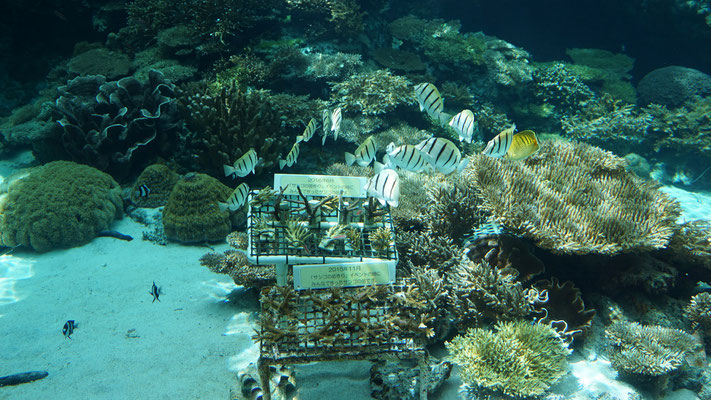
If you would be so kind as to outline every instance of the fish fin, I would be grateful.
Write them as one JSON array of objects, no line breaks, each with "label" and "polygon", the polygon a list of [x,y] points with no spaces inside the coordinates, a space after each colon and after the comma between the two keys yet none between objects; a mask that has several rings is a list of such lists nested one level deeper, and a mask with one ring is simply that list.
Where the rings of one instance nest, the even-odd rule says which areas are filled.
[{"label": "fish fin", "polygon": [[322,138],[322,145],[325,145],[326,140],[328,135],[324,135]]},{"label": "fish fin", "polygon": [[389,200],[391,201],[387,201],[387,204],[392,207],[397,207],[399,202],[397,201],[399,200]]},{"label": "fish fin", "polygon": [[235,174],[235,169],[233,166],[224,164],[226,165],[223,165],[223,169],[226,177],[228,177],[233,174]]},{"label": "fish fin", "polygon": [[387,201],[379,197],[377,197],[378,202],[383,206],[385,206],[387,203]]},{"label": "fish fin", "polygon": [[221,202],[217,202],[220,212],[225,212],[229,208],[228,204]]},{"label": "fish fin", "polygon": [[346,164],[347,166],[351,166],[355,161],[355,155],[348,152],[345,152],[345,156]]},{"label": "fish fin", "polygon": [[458,172],[462,172],[466,167],[468,164],[469,160],[468,158],[464,158],[460,163],[457,169]]},{"label": "fish fin", "polygon": [[334,132],[334,141],[337,141],[339,132],[340,131],[336,130]]},{"label": "fish fin", "polygon": [[374,163],[374,173],[377,174],[381,172],[382,170],[386,168],[386,165],[383,164],[376,161]]},{"label": "fish fin", "polygon": [[447,113],[441,112],[437,115],[437,119],[440,124],[440,125],[444,127],[448,125],[450,120],[454,117],[451,115]]},{"label": "fish fin", "polygon": [[298,143],[302,142],[304,138],[303,135],[300,135],[296,137],[296,143]]},{"label": "fish fin", "polygon": [[286,164],[286,161],[280,159],[279,162],[280,169],[283,169]]}]

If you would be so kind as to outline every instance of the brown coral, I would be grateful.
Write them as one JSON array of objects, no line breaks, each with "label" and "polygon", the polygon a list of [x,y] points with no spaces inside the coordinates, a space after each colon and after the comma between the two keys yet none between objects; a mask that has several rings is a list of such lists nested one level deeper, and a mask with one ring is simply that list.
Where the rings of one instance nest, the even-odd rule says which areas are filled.
[{"label": "brown coral", "polygon": [[680,212],[679,205],[657,189],[658,185],[653,182],[644,182],[625,171],[625,162],[611,153],[585,144],[558,141],[543,144],[538,152],[522,162],[497,159],[481,155],[473,156],[464,176],[472,182],[483,202],[483,208],[494,215],[507,229],[535,240],[539,246],[560,253],[576,254],[595,253],[611,255],[616,253],[663,248],[667,244],[676,227],[676,220]]},{"label": "brown coral", "polygon": [[551,280],[541,280],[535,283],[534,287],[540,292],[546,291],[548,299],[546,303],[535,305],[534,308],[544,316],[538,322],[545,324],[551,325],[559,331],[561,335],[572,337],[587,333],[592,325],[592,321],[596,313],[595,310],[586,309],[582,299],[580,290],[574,286],[573,282],[567,281],[561,284],[556,277],[552,277]]}]

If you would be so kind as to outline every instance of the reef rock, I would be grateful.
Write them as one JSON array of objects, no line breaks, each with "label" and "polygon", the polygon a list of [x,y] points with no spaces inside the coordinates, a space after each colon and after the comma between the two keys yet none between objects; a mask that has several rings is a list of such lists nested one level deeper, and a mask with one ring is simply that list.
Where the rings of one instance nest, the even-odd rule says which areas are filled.
[{"label": "reef rock", "polygon": [[647,105],[651,103],[663,105],[671,108],[675,108],[681,106],[686,102],[693,99],[696,95],[703,96],[711,95],[711,76],[694,69],[678,66],[670,66],[654,70],[643,77],[640,81],[637,88],[639,101],[641,105]]}]

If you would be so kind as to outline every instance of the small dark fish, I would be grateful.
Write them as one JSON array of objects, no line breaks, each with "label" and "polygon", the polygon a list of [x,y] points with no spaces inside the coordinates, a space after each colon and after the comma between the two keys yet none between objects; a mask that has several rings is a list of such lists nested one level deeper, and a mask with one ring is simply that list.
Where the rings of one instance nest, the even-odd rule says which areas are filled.
[{"label": "small dark fish", "polygon": [[151,294],[153,296],[153,300],[152,303],[156,301],[156,300],[160,301],[159,297],[161,293],[162,293],[160,288],[158,287],[157,286],[153,280],[153,282],[152,287],[150,292],[148,293]]},{"label": "small dark fish", "polygon": [[140,185],[136,191],[136,195],[139,197],[143,198],[147,197],[150,193],[151,190],[150,189],[147,185],[143,184],[141,185]]},{"label": "small dark fish", "polygon": [[99,232],[98,232],[97,236],[102,237],[111,237],[116,238],[122,240],[129,241],[133,240],[132,236],[124,234],[121,233],[116,231],[110,230],[103,230]]},{"label": "small dark fish", "polygon": [[78,324],[76,324],[74,320],[68,320],[64,325],[62,331],[62,332],[65,337],[66,338],[71,339],[71,334],[73,334],[74,330],[77,328]]},{"label": "small dark fish", "polygon": [[49,375],[47,371],[31,371],[29,372],[19,373],[0,377],[0,387],[17,385],[30,382],[41,379]]}]

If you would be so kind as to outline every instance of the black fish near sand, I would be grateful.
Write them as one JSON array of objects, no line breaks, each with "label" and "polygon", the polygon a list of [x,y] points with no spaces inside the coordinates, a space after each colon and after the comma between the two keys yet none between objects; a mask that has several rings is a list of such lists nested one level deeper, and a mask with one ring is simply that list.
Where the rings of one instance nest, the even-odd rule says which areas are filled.
[{"label": "black fish near sand", "polygon": [[78,326],[78,324],[76,324],[74,320],[68,320],[64,325],[62,330],[63,336],[64,334],[65,338],[71,339],[71,335]]},{"label": "black fish near sand", "polygon": [[29,371],[0,377],[0,387],[17,385],[30,382],[37,380],[42,379],[48,376],[48,371]]},{"label": "black fish near sand", "polygon": [[133,237],[129,235],[123,234],[119,232],[112,230],[103,230],[99,232],[98,232],[97,236],[102,237],[111,237],[116,238],[122,240],[129,241],[133,240]]},{"label": "black fish near sand", "polygon": [[157,299],[160,303],[159,295],[162,293],[160,288],[158,287],[157,286],[153,280],[153,282],[152,287],[150,292],[148,293],[151,294],[153,297],[153,299],[152,303],[156,301]]}]

